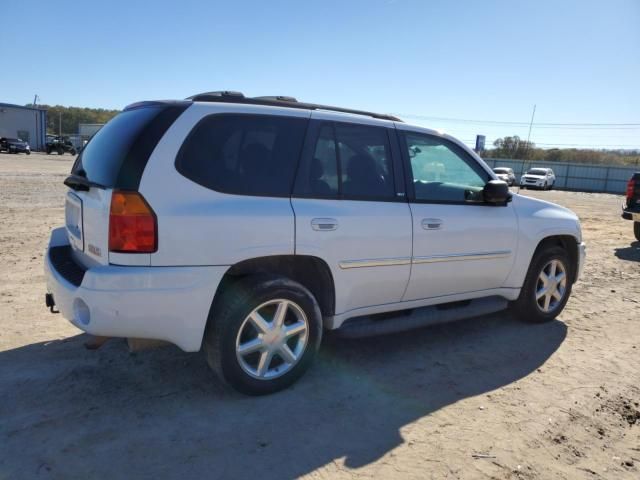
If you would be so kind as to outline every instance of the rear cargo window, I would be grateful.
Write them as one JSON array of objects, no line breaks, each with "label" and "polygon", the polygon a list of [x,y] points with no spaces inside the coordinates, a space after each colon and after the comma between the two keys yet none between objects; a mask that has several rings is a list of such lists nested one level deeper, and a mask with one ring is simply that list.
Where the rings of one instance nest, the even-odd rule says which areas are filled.
[{"label": "rear cargo window", "polygon": [[93,136],[78,158],[72,170],[72,174],[82,175],[91,181],[108,188],[117,188],[131,190],[137,190],[144,169],[151,153],[168,128],[186,107],[185,105],[162,105],[145,106],[123,111],[110,121]]},{"label": "rear cargo window", "polygon": [[290,195],[294,175],[301,149],[308,120],[302,118],[266,115],[216,114],[205,118],[195,127],[183,145],[176,159],[176,169],[185,177],[207,188],[226,193],[249,195],[272,196],[286,196]]}]

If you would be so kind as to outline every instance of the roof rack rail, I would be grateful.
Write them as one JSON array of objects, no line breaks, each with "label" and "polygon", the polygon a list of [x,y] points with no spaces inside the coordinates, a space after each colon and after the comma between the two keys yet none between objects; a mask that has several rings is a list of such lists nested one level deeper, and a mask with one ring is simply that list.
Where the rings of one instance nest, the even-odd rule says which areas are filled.
[{"label": "roof rack rail", "polygon": [[241,92],[231,91],[214,91],[193,95],[186,100],[205,102],[216,102],[285,107],[309,110],[322,110],[367,116],[378,119],[388,120],[396,122],[402,122],[402,120],[392,115],[382,114],[360,110],[317,104],[303,102],[299,102],[296,98],[289,96],[271,96],[245,97]]},{"label": "roof rack rail", "polygon": [[234,91],[212,91],[198,94],[192,96],[187,98],[186,100],[199,101],[229,101],[230,98],[246,98],[242,92]]}]

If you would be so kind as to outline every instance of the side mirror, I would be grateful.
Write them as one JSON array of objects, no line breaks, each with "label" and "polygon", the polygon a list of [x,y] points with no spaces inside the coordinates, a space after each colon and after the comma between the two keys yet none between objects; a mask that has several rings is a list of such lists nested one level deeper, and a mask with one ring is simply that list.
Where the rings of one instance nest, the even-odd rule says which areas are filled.
[{"label": "side mirror", "polygon": [[499,180],[490,180],[483,189],[483,198],[486,203],[494,205],[505,205],[511,200],[512,196],[508,186],[506,182]]}]

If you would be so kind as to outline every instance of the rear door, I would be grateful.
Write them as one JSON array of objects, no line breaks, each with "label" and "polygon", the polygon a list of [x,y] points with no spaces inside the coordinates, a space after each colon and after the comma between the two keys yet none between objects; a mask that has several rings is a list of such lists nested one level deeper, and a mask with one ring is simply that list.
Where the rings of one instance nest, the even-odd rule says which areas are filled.
[{"label": "rear door", "polygon": [[341,115],[324,112],[314,112],[309,128],[292,200],[296,224],[296,254],[320,257],[328,263],[334,279],[336,292],[336,314],[370,306],[399,302],[403,295],[409,278],[411,249],[411,216],[404,192],[398,152],[392,123],[363,119],[358,123],[345,123]]},{"label": "rear door", "polygon": [[70,176],[65,183],[73,187],[67,193],[65,204],[65,223],[74,258],[87,267],[112,263],[127,265],[150,265],[150,254],[135,254],[109,253],[109,216],[111,196],[114,189],[136,191],[148,159],[156,145],[167,129],[186,108],[188,104],[156,103],[145,103],[140,106],[127,109],[115,117],[94,135],[75,162]]}]

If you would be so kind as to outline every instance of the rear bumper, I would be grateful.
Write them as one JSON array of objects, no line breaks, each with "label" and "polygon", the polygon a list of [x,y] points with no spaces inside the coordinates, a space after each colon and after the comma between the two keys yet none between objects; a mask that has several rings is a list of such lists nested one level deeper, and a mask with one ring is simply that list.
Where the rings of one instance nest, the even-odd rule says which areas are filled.
[{"label": "rear bumper", "polygon": [[59,228],[52,232],[44,266],[48,292],[52,294],[55,305],[62,315],[78,328],[93,335],[164,340],[175,344],[185,351],[199,351],[209,311],[217,287],[228,267],[224,266],[190,267],[148,267],[98,266],[87,269],[79,281],[67,272],[55,268],[60,262],[52,262],[51,248],[68,246],[65,228]]},{"label": "rear bumper", "polygon": [[636,206],[635,208],[625,209],[623,209],[622,216],[623,219],[636,221],[640,223],[640,206]]}]

